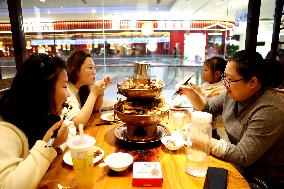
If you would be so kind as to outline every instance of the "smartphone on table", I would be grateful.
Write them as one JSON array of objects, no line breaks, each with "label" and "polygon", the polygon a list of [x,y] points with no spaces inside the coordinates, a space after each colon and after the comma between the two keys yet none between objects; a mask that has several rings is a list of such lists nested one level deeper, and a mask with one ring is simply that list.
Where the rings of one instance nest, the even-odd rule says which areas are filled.
[{"label": "smartphone on table", "polygon": [[208,168],[204,185],[203,189],[226,189],[227,187],[227,180],[228,170],[221,168],[212,167],[208,167]]}]

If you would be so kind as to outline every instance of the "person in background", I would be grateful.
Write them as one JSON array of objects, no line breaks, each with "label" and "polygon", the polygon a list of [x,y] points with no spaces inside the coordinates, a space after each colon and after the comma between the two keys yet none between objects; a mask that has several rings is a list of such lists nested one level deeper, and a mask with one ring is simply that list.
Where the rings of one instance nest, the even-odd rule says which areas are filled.
[{"label": "person in background", "polygon": [[[279,96],[272,88],[278,86],[283,79],[283,75],[279,76],[275,73],[266,73],[268,65],[263,59],[259,53],[244,50],[236,53],[227,64],[222,80],[226,88],[226,92],[212,98],[206,98],[200,95],[189,85],[182,85],[180,88],[180,94],[184,94],[189,98],[195,109],[205,111],[215,115],[221,114],[223,119],[225,129],[230,141],[211,139],[211,152],[213,155],[230,162],[241,168],[252,187],[260,186],[266,188],[280,188],[284,186],[284,99]],[[192,140],[198,140],[193,137]]]},{"label": "person in background", "polygon": [[[266,56],[265,58],[267,62],[268,60],[270,64],[268,65],[274,65],[269,67],[271,68],[268,68],[269,73],[282,72],[283,75],[284,73],[284,53],[282,51],[278,51],[276,58],[276,60],[273,60],[272,57],[272,53],[273,52],[269,51]],[[283,94],[284,92],[283,93],[284,87],[284,79],[281,84],[277,87],[277,91],[278,89],[282,89]],[[277,75],[279,75],[278,73]]]},{"label": "person in background", "polygon": [[102,106],[105,88],[110,85],[111,79],[109,76],[105,77],[101,80],[95,82],[95,78],[96,72],[95,65],[91,56],[83,51],[76,51],[67,59],[67,72],[69,80],[68,85],[67,84],[70,95],[67,99],[67,104],[73,107],[70,111],[63,112],[67,114],[67,118],[75,123],[77,129],[79,124],[83,124],[85,126],[91,115],[93,111],[99,110]]},{"label": "person in background", "polygon": [[275,83],[275,82],[277,83],[273,85],[275,90],[284,91],[283,87],[284,81],[284,80],[279,84],[281,85],[277,85],[278,80],[279,80],[283,79],[284,71],[283,71],[284,69],[280,62],[277,60],[267,59],[263,60],[265,61],[267,65],[266,72],[265,74],[273,74],[275,75],[270,82]]},{"label": "person in background", "polygon": [[117,50],[116,52],[116,56],[120,56],[120,50]]},{"label": "person in background", "polygon": [[[226,89],[221,81],[221,76],[223,75],[227,62],[227,61],[220,57],[213,57],[206,60],[205,61],[203,67],[203,80],[206,82],[199,86],[191,84],[192,87],[196,92],[205,97],[208,98],[218,95],[225,91],[225,89]],[[216,116],[218,117],[213,117],[212,126],[212,136],[215,138],[220,139],[220,137],[217,133],[217,125],[223,125],[221,116]],[[219,132],[222,137],[223,138],[227,138],[227,137],[223,128],[224,127],[219,127]]]},{"label": "person in background", "polygon": [[[44,54],[34,54],[27,58],[16,75],[10,88],[3,96],[0,101],[0,169],[0,188],[27,189],[31,189],[36,188],[41,179],[46,172],[50,164],[57,155],[56,148],[67,139],[68,130],[66,126],[63,122],[60,117],[63,107],[62,107],[68,96],[67,85],[68,78],[65,68],[65,62],[59,58],[52,58]],[[47,146],[47,142],[51,137],[56,129],[59,129],[57,136],[52,146]]]},{"label": "person in background", "polygon": [[177,55],[177,48],[175,47],[173,47],[173,55],[176,59]]},{"label": "person in background", "polygon": [[220,57],[213,57],[206,60],[205,61],[203,67],[203,78],[204,82],[201,86],[197,86],[192,84],[192,87],[201,95],[208,98],[218,95],[225,91],[225,88],[221,81],[221,76],[223,75],[227,62],[227,61]]}]

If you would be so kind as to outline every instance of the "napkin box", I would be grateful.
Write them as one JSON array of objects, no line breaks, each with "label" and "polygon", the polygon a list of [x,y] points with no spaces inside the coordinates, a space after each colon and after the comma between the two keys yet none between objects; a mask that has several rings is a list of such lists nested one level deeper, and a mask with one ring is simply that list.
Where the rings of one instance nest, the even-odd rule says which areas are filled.
[{"label": "napkin box", "polygon": [[160,162],[134,162],[133,167],[133,177],[132,184],[133,186],[142,187],[158,187],[162,186],[163,180]]}]

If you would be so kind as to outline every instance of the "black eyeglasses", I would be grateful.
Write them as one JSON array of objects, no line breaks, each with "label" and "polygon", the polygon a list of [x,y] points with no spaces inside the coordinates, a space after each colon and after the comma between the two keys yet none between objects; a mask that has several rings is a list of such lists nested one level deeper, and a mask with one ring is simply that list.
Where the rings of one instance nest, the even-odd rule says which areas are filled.
[{"label": "black eyeglasses", "polygon": [[221,76],[221,81],[226,84],[230,87],[230,83],[237,82],[242,81],[240,80],[244,80],[245,79],[231,80],[227,79],[225,75],[223,73]]}]

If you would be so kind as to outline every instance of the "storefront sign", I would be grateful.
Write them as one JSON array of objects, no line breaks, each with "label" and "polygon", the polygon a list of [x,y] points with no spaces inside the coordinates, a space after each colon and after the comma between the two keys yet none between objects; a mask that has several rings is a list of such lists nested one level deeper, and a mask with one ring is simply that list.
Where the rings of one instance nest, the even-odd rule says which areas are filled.
[{"label": "storefront sign", "polygon": [[235,25],[238,26],[239,26],[241,22],[246,22],[247,20],[247,10],[240,10],[242,11],[238,11],[236,15],[236,20]]},{"label": "storefront sign", "polygon": [[[171,21],[167,20],[161,21],[152,21],[130,20],[98,20],[94,21],[82,21],[52,22],[25,22],[24,25],[25,32],[37,32],[70,31],[79,30],[98,31],[102,31],[103,29],[108,30],[141,30],[143,25],[149,23],[153,24],[153,30],[207,30],[213,26],[217,25],[221,26],[227,26],[223,29],[229,29],[234,27],[234,23],[227,22],[221,21],[201,21],[179,20]],[[0,31],[10,31],[10,24],[1,23],[0,26]],[[244,20],[246,18],[246,14],[240,14],[240,20]]]},{"label": "storefront sign", "polygon": [[150,38],[106,38],[105,40],[103,39],[85,39],[81,38],[75,39],[56,39],[54,44],[54,40],[44,39],[40,40],[36,39],[35,40],[31,40],[31,45],[35,46],[39,45],[55,45],[68,44],[72,45],[87,44],[104,44],[105,41],[108,44],[114,44],[133,43],[152,43],[169,42],[171,38],[167,37],[152,37]]},{"label": "storefront sign", "polygon": [[45,45],[54,45],[54,40],[44,39],[38,39],[40,40],[37,39],[35,40],[31,40],[31,44],[32,46]]},{"label": "storefront sign", "polygon": [[24,24],[24,31],[27,32],[43,32],[54,31],[53,23],[48,23],[32,22],[27,22],[25,23]]}]

